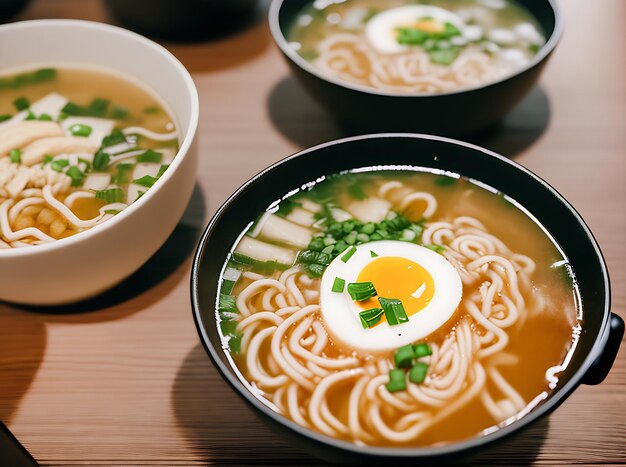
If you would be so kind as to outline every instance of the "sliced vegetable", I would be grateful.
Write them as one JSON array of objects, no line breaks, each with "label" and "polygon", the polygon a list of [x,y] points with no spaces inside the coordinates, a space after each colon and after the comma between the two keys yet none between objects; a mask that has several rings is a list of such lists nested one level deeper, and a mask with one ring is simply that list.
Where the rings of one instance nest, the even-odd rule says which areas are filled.
[{"label": "sliced vegetable", "polygon": [[159,180],[155,177],[148,175],[146,175],[138,179],[134,180],[133,179],[133,183],[149,188],[153,186],[156,181]]},{"label": "sliced vegetable", "polygon": [[69,165],[69,161],[65,159],[60,159],[56,160],[51,161],[51,169],[57,172],[62,172],[63,169]]},{"label": "sliced vegetable", "polygon": [[331,291],[337,293],[342,293],[344,290],[345,284],[345,280],[341,278],[337,277],[335,277]]},{"label": "sliced vegetable", "polygon": [[111,183],[118,185],[124,185],[131,182],[131,175],[134,169],[134,165],[130,163],[121,163],[116,166],[116,173],[112,176]]},{"label": "sliced vegetable", "polygon": [[409,368],[413,362],[416,357],[415,355],[414,348],[411,344],[409,344],[399,348],[394,355],[394,363],[397,368]]},{"label": "sliced vegetable", "polygon": [[359,313],[359,317],[364,328],[369,328],[377,324],[381,319],[385,311],[381,308],[375,308],[366,310]]},{"label": "sliced vegetable", "polygon": [[19,111],[25,110],[26,109],[30,107],[30,101],[25,97],[16,98],[13,102],[14,107]]},{"label": "sliced vegetable", "polygon": [[69,129],[70,133],[74,136],[84,137],[88,137],[92,132],[92,127],[84,124],[78,124],[78,123],[69,127]]},{"label": "sliced vegetable", "polygon": [[21,158],[22,152],[20,149],[14,149],[9,152],[9,157],[11,162],[19,164],[21,162]]},{"label": "sliced vegetable", "polygon": [[85,179],[85,174],[81,171],[79,167],[75,166],[72,166],[64,173],[72,179],[71,186],[76,187],[82,185]]},{"label": "sliced vegetable", "polygon": [[163,154],[155,151],[150,148],[143,153],[137,156],[136,160],[140,163],[148,162],[155,163],[160,163],[162,160]]},{"label": "sliced vegetable", "polygon": [[406,390],[407,385],[406,382],[406,375],[404,370],[400,369],[393,369],[389,371],[389,383],[386,384],[386,387],[389,392],[394,392],[404,390]]},{"label": "sliced vegetable", "polygon": [[352,256],[353,256],[356,251],[356,247],[352,246],[342,255],[341,260],[345,263],[347,263]]},{"label": "sliced vegetable", "polygon": [[423,357],[432,355],[432,350],[430,346],[426,343],[420,343],[413,346],[413,351],[415,355],[415,358],[421,358]]},{"label": "sliced vegetable", "polygon": [[377,292],[372,282],[359,282],[355,283],[348,283],[347,290],[353,300],[358,301],[363,301],[377,295]]},{"label": "sliced vegetable", "polygon": [[379,302],[385,313],[386,320],[390,326],[401,324],[409,321],[401,301],[397,299],[379,297]]},{"label": "sliced vegetable", "polygon": [[409,372],[409,380],[415,384],[419,384],[423,383],[426,377],[428,370],[428,365],[422,362],[418,362],[412,366]]},{"label": "sliced vegetable", "polygon": [[125,198],[125,192],[120,188],[110,188],[112,189],[98,190],[95,193],[95,197],[103,200],[108,203],[112,203],[123,202]]}]

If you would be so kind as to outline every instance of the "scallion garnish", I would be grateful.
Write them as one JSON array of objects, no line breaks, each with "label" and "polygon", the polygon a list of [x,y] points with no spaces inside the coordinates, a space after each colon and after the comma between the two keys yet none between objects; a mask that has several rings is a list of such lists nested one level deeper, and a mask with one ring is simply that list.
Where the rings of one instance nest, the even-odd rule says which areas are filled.
[{"label": "scallion garnish", "polygon": [[342,255],[341,260],[345,263],[347,263],[352,256],[353,256],[356,251],[356,247],[352,246]]},{"label": "scallion garnish", "polygon": [[64,173],[72,179],[71,186],[75,187],[80,186],[83,184],[85,178],[85,174],[76,166],[72,166]]},{"label": "scallion garnish", "polygon": [[371,250],[370,251],[370,255],[372,258],[377,257],[378,257],[378,254]]},{"label": "scallion garnish", "polygon": [[95,197],[103,200],[109,203],[113,203],[120,202],[124,201],[125,197],[124,191],[120,188],[109,188],[111,189],[99,190],[95,191]]},{"label": "scallion garnish", "polygon": [[156,181],[159,180],[155,177],[148,175],[146,175],[138,179],[134,180],[133,179],[133,183],[149,188],[153,186]]},{"label": "scallion garnish", "polygon": [[409,320],[404,309],[401,301],[397,299],[380,297],[378,300],[385,313],[386,320],[390,326],[396,325],[408,322]]},{"label": "scallion garnish", "polygon": [[359,313],[359,317],[362,324],[365,329],[369,328],[373,326],[379,322],[381,318],[384,313],[383,309],[379,308],[374,308],[372,309],[366,310]]},{"label": "scallion garnish", "polygon": [[440,254],[444,252],[445,250],[445,248],[441,245],[434,244],[430,245],[423,245],[424,247],[429,249],[435,252]]},{"label": "scallion garnish", "polygon": [[160,163],[162,160],[162,153],[157,152],[151,149],[148,149],[143,153],[137,156],[136,160],[141,163],[145,162],[154,163]]},{"label": "scallion garnish", "polygon": [[318,252],[310,250],[307,250],[300,252],[297,258],[297,262],[301,264],[317,264],[327,266],[332,260],[332,256],[323,252]]},{"label": "scallion garnish", "polygon": [[157,174],[157,178],[160,178],[166,171],[169,167],[169,164],[165,164],[161,165]]},{"label": "scallion garnish", "polygon": [[364,301],[378,294],[372,282],[359,282],[355,283],[348,283],[347,290],[353,300],[358,301]]},{"label": "scallion garnish", "polygon": [[93,169],[96,171],[106,171],[110,161],[110,157],[107,153],[102,150],[98,150],[95,155],[93,161]]},{"label": "scallion garnish", "polygon": [[64,159],[58,159],[60,160],[55,160],[51,162],[51,169],[57,172],[62,172],[63,169],[69,165],[69,161]]},{"label": "scallion garnish", "polygon": [[341,278],[337,277],[335,277],[331,291],[337,293],[342,293],[344,290],[345,284],[345,280]]},{"label": "scallion garnish", "polygon": [[12,117],[12,115],[8,114],[1,114],[0,117],[0,122],[3,122],[11,119]]},{"label": "scallion garnish", "polygon": [[109,209],[111,210],[105,210],[104,213],[106,214],[115,215],[122,211],[114,209],[113,209]]},{"label": "scallion garnish", "polygon": [[84,124],[77,123],[69,127],[69,129],[70,133],[74,136],[83,137],[87,137],[91,134],[92,130],[92,127]]},{"label": "scallion garnish", "polygon": [[419,358],[432,355],[432,350],[430,346],[426,343],[420,343],[413,346],[413,351],[415,355],[415,358]]},{"label": "scallion garnish", "polygon": [[415,355],[414,348],[410,343],[396,350],[394,354],[394,363],[397,368],[409,368],[413,362]]},{"label": "scallion garnish", "polygon": [[418,362],[412,366],[409,372],[409,380],[415,384],[419,384],[423,383],[426,377],[428,369],[428,365],[422,362]]},{"label": "scallion garnish", "polygon": [[43,158],[43,163],[44,165],[49,163],[53,160],[53,156],[51,155],[45,155]]},{"label": "scallion garnish", "polygon": [[39,115],[38,120],[41,121],[51,121],[53,120],[51,116],[50,115],[46,113],[43,113]]},{"label": "scallion garnish", "polygon": [[9,152],[9,157],[11,162],[13,163],[17,163],[17,164],[21,163],[21,159],[22,151],[19,149],[14,149]]},{"label": "scallion garnish", "polygon": [[111,183],[118,185],[124,185],[130,182],[131,178],[131,174],[134,168],[134,165],[129,163],[121,163],[116,166],[116,173],[112,177]]},{"label": "scallion garnish", "polygon": [[22,111],[30,107],[30,101],[25,97],[16,98],[13,102],[14,107],[19,111]]},{"label": "scallion garnish", "polygon": [[386,387],[389,392],[394,392],[398,391],[405,390],[407,386],[406,381],[406,375],[404,370],[400,369],[393,369],[389,371],[389,383],[386,384]]},{"label": "scallion garnish", "polygon": [[27,111],[27,116],[26,114],[25,120],[28,121],[37,120],[36,116],[29,108]]}]

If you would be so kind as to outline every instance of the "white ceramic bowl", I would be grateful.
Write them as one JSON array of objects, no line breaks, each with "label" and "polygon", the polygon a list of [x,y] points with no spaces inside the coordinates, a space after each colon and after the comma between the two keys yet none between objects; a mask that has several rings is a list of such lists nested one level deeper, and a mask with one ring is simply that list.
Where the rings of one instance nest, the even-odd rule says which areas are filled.
[{"label": "white ceramic bowl", "polygon": [[197,91],[189,73],[179,61],[163,47],[139,35],[120,28],[93,22],[70,20],[41,20],[16,23],[0,26],[0,71],[18,67],[58,64],[89,65],[103,67],[135,79],[147,86],[168,105],[181,136],[180,150],[170,167],[151,189],[136,202],[113,218],[89,230],[53,243],[24,248],[0,250],[0,300],[35,305],[58,305],[91,297],[115,285],[133,273],[158,250],[175,228],[188,203],[195,184],[197,161],[194,139],[198,123],[199,107]]}]

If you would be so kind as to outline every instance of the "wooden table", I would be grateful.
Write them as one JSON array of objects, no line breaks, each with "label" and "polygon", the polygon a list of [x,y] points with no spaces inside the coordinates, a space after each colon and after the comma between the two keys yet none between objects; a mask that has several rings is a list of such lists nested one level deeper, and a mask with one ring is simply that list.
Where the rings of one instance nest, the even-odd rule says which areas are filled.
[{"label": "wooden table", "polygon": [[[319,463],[266,429],[219,377],[201,346],[192,320],[189,297],[189,276],[191,257],[198,235],[214,211],[236,187],[258,171],[291,152],[343,135],[292,79],[273,44],[262,12],[258,21],[237,34],[216,41],[189,45],[166,45],[192,72],[201,97],[201,121],[198,134],[201,154],[197,188],[186,215],[170,239],[149,263],[121,286],[97,300],[57,310],[29,310],[0,303],[0,416],[42,465],[100,464],[105,465],[304,464]],[[477,142],[511,157],[545,178],[576,206],[595,233],[607,259],[614,287],[612,310],[626,318],[626,84],[626,3],[622,0],[563,0],[568,29],[537,89],[510,115],[500,131]],[[626,462],[626,350],[622,349],[611,374],[600,387],[581,387],[554,415],[480,463],[597,464]],[[101,4],[94,0],[36,0],[21,18],[70,17],[109,21]]]}]

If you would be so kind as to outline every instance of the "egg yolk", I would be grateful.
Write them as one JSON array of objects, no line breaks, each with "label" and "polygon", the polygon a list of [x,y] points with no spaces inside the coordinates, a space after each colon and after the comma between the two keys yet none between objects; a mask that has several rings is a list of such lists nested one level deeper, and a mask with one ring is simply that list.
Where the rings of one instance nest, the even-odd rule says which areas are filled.
[{"label": "egg yolk", "polygon": [[417,263],[402,257],[381,257],[372,261],[362,269],[358,277],[358,282],[372,282],[378,295],[370,299],[356,303],[364,310],[375,308],[381,308],[377,297],[400,299],[408,316],[410,316],[425,308],[433,298],[435,291],[435,286],[433,278],[427,270]]}]

